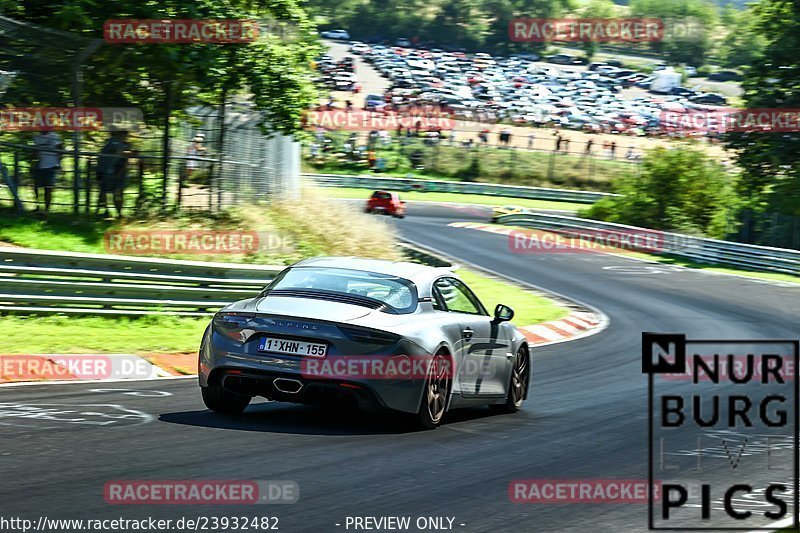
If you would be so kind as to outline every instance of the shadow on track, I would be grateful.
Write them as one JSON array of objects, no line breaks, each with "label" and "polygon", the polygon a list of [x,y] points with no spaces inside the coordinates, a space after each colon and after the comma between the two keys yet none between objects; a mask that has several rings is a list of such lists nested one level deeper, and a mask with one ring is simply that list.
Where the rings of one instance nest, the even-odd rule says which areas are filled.
[{"label": "shadow on track", "polygon": [[[408,416],[392,412],[371,413],[355,410],[338,411],[321,407],[271,403],[258,403],[250,406],[243,414],[234,416],[217,414],[207,410],[177,412],[160,414],[159,420],[167,423],[232,430],[305,435],[319,435],[344,436],[401,434],[423,432],[415,426]],[[494,416],[489,409],[457,409],[446,416],[444,424],[457,424]]]}]

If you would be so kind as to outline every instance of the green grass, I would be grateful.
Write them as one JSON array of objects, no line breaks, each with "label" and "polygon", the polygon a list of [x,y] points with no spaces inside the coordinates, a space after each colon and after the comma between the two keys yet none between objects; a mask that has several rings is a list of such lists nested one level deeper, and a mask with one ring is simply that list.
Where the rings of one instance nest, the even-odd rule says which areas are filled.
[{"label": "green grass", "polygon": [[[0,352],[8,354],[61,353],[108,353],[157,354],[195,352],[198,348],[202,334],[210,318],[197,318],[164,316],[124,317],[55,316],[7,316],[0,319],[0,338],[4,339]],[[538,322],[557,319],[567,315],[567,310],[548,299],[520,289],[516,286],[467,270],[459,270],[458,274],[469,284],[491,312],[497,303],[503,303],[515,309],[514,323],[520,325],[530,325]]]},{"label": "green grass", "polygon": [[535,294],[510,283],[465,269],[458,269],[457,273],[471,288],[491,313],[496,305],[500,303],[507,305],[514,309],[515,315],[512,322],[518,326],[525,326],[558,319],[565,317],[569,312],[569,310],[550,299]]},{"label": "green grass", "polygon": [[[577,203],[505,197],[498,197],[470,194],[434,192],[408,191],[401,193],[401,199],[411,201],[422,201],[476,204],[493,206],[512,205],[537,209],[550,210],[571,211],[586,208],[586,204]],[[321,193],[337,198],[356,199],[366,199],[369,195],[372,189],[346,188],[331,188],[329,189],[321,189]]]},{"label": "green grass", "polygon": [[203,331],[208,323],[209,318],[199,318],[160,316],[147,316],[136,318],[49,316],[5,316],[0,321],[0,338],[4,339],[1,350],[5,354],[62,353],[121,353],[144,354],[190,352],[198,349]]},{"label": "green grass", "polygon": [[653,254],[633,253],[632,256],[650,260],[660,263],[669,264],[689,268],[742,276],[760,279],[800,283],[800,277],[789,274],[776,273],[741,269],[711,264],[700,263],[673,256]]},{"label": "green grass", "polygon": [[[245,253],[171,253],[155,250],[140,254],[170,259],[261,264],[289,264],[316,255],[351,255],[399,260],[400,256],[393,244],[396,239],[392,230],[384,220],[364,214],[353,208],[330,200],[309,189],[303,191],[302,199],[231,209],[218,213],[188,211],[160,216],[146,215],[109,221],[100,217],[54,212],[46,216],[35,213],[18,214],[10,208],[0,209],[0,242],[28,248],[73,252],[132,255],[135,251],[107,249],[104,237],[108,231],[155,232],[258,232],[260,247]],[[297,215],[305,210],[316,213],[313,218]]]},{"label": "green grass", "polygon": [[[559,153],[513,149],[503,149],[493,146],[468,148],[449,146],[446,142],[435,146],[426,145],[418,139],[411,139],[412,144],[404,147],[397,144],[376,147],[376,155],[386,161],[384,172],[388,175],[435,179],[464,180],[470,177],[476,181],[514,185],[537,186],[598,191],[610,191],[614,181],[625,175],[635,175],[638,171],[638,165],[624,160],[608,160],[598,157],[588,158],[579,153]],[[335,153],[311,159],[306,148],[302,165],[303,172],[318,173],[340,173],[351,174],[369,170],[366,162],[347,162]],[[332,133],[334,152],[340,151],[346,136]],[[413,152],[420,156],[421,165],[412,164],[410,156]]]}]

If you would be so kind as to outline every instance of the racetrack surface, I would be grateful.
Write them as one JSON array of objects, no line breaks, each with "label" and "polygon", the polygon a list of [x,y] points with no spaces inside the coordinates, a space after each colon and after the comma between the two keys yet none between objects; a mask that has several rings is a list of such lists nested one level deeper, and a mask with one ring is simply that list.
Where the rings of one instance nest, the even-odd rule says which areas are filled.
[{"label": "racetrack surface", "polygon": [[[594,478],[647,479],[647,382],[641,371],[641,332],[646,331],[686,333],[689,338],[797,338],[800,321],[800,287],[705,273],[607,255],[510,253],[507,236],[448,226],[449,222],[481,219],[483,212],[411,203],[408,218],[395,222],[404,238],[437,249],[457,259],[560,293],[602,310],[610,319],[609,327],[595,336],[535,350],[531,396],[520,414],[492,416],[486,408],[454,412],[437,431],[412,432],[389,416],[351,416],[313,408],[260,402],[238,417],[224,418],[205,411],[194,379],[104,384],[42,385],[0,388],[3,445],[0,454],[0,498],[6,516],[73,518],[240,516],[278,516],[282,531],[343,531],[346,516],[412,516],[453,516],[455,531],[643,531],[647,528],[645,504],[570,505],[512,504],[507,490],[511,479]],[[236,506],[108,505],[102,491],[108,480],[173,480],[208,479],[296,480],[300,487],[300,502],[294,505]],[[32,405],[67,412],[49,416],[19,415]],[[109,412],[131,416],[110,419]]]}]

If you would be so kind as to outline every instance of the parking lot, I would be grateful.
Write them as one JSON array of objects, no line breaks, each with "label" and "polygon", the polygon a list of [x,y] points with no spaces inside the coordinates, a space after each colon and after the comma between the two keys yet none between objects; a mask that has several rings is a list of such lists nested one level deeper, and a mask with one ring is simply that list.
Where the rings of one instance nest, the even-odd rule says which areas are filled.
[{"label": "parking lot", "polygon": [[[455,133],[459,142],[480,142],[481,132],[486,132],[487,144],[499,144],[500,132],[509,132],[509,146],[539,150],[556,150],[559,137],[568,140],[570,151],[590,150],[600,152],[614,142],[618,154],[641,154],[643,150],[667,143],[674,137],[684,138],[695,135],[664,127],[660,120],[665,109],[676,110],[714,109],[709,106],[693,103],[685,96],[652,94],[645,87],[626,83],[614,83],[613,79],[598,72],[598,66],[562,65],[519,58],[493,58],[487,55],[463,56],[440,51],[363,45],[353,48],[349,41],[327,40],[329,61],[336,63],[347,57],[352,58],[359,92],[332,89],[333,105],[344,109],[346,100],[356,109],[364,108],[367,96],[386,98],[387,91],[391,91],[391,100],[386,104],[423,102],[441,105],[460,117]],[[698,145],[718,156],[723,156],[723,149],[700,136]],[[614,72],[616,67],[601,66],[600,71]]]}]

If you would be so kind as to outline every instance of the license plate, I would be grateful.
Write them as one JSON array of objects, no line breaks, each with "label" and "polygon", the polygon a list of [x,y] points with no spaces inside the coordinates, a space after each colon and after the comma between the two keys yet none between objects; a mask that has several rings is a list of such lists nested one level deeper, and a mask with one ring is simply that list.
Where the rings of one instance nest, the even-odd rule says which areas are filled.
[{"label": "license plate", "polygon": [[274,338],[265,337],[260,339],[258,345],[258,350],[268,352],[290,355],[314,357],[326,357],[327,345],[325,344]]}]

